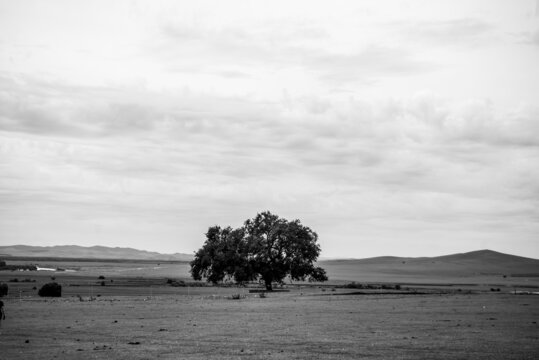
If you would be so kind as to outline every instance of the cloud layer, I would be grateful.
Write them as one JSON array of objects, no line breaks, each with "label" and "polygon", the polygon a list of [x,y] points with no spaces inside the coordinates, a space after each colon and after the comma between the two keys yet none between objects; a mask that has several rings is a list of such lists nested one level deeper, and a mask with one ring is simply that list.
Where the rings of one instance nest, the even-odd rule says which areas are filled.
[{"label": "cloud layer", "polygon": [[[243,2],[221,10],[215,3],[186,8],[163,2],[160,8],[134,3],[128,11],[120,5],[105,16],[102,29],[93,26],[100,11],[87,9],[87,18],[77,25],[62,19],[56,25],[52,9],[42,9],[45,14],[40,20],[5,3],[0,45],[3,50],[0,65],[0,232],[7,243],[53,244],[66,243],[130,246],[165,252],[191,252],[199,246],[209,225],[236,225],[266,208],[288,218],[299,218],[319,233],[325,256],[430,255],[481,248],[538,256],[536,240],[538,232],[539,160],[539,107],[530,90],[538,90],[532,59],[539,60],[538,47],[516,34],[531,34],[537,24],[531,7],[505,13],[496,2],[485,15],[481,4],[453,8],[452,16],[428,6],[422,10],[369,6],[321,7],[302,18],[303,9],[292,9],[288,17],[274,8],[245,10]],[[34,19],[35,26],[20,33],[17,29]],[[495,72],[510,64],[503,74]]]}]

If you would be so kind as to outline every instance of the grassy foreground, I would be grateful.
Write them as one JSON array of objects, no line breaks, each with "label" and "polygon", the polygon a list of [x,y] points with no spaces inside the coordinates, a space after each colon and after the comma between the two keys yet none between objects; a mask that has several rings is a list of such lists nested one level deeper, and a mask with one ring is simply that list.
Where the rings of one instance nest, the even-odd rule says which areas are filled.
[{"label": "grassy foreground", "polygon": [[5,298],[7,319],[2,322],[0,338],[0,358],[4,360],[19,359],[296,359],[536,359],[539,353],[539,296],[496,293],[425,295],[343,295],[315,290],[305,293],[298,291],[287,293],[273,293],[264,298],[249,294],[238,300],[232,300],[226,293],[219,296],[196,295],[120,296],[102,296],[92,301],[80,301],[75,297],[52,299],[32,298]]}]

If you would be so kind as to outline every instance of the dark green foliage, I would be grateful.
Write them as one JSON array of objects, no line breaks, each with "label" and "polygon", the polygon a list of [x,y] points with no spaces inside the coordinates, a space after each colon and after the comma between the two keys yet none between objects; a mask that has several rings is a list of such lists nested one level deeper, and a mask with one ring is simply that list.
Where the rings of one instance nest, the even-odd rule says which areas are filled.
[{"label": "dark green foliage", "polygon": [[196,280],[200,280],[204,277],[209,282],[216,283],[231,279],[240,284],[251,281],[260,280],[264,282],[267,289],[271,291],[273,282],[282,283],[287,276],[294,280],[326,281],[327,277],[324,269],[313,266],[320,253],[320,248],[317,242],[317,234],[309,228],[302,225],[299,220],[289,221],[268,212],[264,212],[251,219],[245,221],[244,226],[234,230],[230,227],[222,228],[218,226],[210,227],[206,235],[206,241],[201,249],[196,252],[194,260],[190,263],[192,277]]},{"label": "dark green foliage", "polygon": [[55,282],[51,282],[51,283],[44,284],[38,292],[38,295],[42,297],[61,297],[62,289],[61,285]]},{"label": "dark green foliage", "polygon": [[8,294],[8,289],[9,291],[8,285],[4,283],[0,283],[0,297],[9,295]]}]

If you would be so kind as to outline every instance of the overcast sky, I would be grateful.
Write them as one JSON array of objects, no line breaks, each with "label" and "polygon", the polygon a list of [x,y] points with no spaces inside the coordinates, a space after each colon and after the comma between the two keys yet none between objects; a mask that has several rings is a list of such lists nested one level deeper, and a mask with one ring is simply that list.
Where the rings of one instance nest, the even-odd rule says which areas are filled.
[{"label": "overcast sky", "polygon": [[267,209],[287,219],[299,219],[318,233],[323,257],[432,256],[487,248],[539,259],[539,3],[535,1],[264,1],[0,1],[0,244],[60,245],[64,244],[120,246],[170,253],[191,253],[202,245],[209,225],[235,226]]}]

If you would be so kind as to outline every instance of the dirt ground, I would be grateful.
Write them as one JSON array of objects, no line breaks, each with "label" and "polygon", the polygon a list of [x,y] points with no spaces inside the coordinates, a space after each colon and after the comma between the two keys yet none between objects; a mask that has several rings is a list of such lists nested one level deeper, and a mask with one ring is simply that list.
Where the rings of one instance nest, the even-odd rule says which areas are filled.
[{"label": "dirt ground", "polygon": [[176,295],[172,294],[137,296],[102,296],[92,301],[71,296],[59,298],[15,297],[4,298],[7,319],[2,324],[0,339],[0,359],[248,359],[537,359],[539,355],[539,296],[490,293],[427,295],[349,295],[317,289],[307,292],[296,290],[286,293],[272,293],[263,298],[256,294],[244,294],[240,300],[231,299],[232,288],[219,294]]}]

